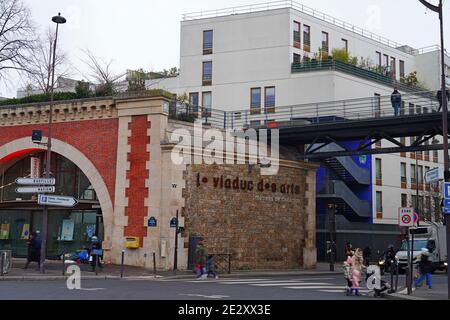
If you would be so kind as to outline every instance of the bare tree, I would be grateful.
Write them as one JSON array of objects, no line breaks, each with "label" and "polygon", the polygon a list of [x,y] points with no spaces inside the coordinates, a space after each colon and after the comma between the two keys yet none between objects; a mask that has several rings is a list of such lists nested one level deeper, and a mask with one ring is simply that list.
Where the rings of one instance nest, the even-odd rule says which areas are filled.
[{"label": "bare tree", "polygon": [[[39,89],[44,93],[50,93],[52,85],[51,83],[52,67],[52,58],[55,39],[55,35],[49,27],[44,38],[40,39],[36,47],[35,53],[31,59],[27,76],[27,84]],[[56,52],[55,69],[55,81],[60,77],[66,77],[70,75],[67,56],[61,49],[57,48]]]},{"label": "bare tree", "polygon": [[104,96],[116,94],[120,80],[126,75],[125,73],[119,74],[115,73],[112,69],[113,60],[107,61],[103,59],[96,57],[89,49],[84,51],[86,58],[84,61],[88,68],[90,72],[90,76],[91,82],[97,83],[96,94]]},{"label": "bare tree", "polygon": [[30,61],[30,57],[35,48],[36,43],[36,39],[29,9],[23,5],[22,0],[0,0],[0,80],[6,80],[8,72],[12,70],[28,72],[28,68]]}]

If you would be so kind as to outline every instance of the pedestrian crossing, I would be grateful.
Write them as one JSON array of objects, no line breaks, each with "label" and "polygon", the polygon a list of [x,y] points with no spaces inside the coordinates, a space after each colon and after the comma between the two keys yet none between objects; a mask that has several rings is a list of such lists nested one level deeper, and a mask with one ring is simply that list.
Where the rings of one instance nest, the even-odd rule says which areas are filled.
[{"label": "pedestrian crossing", "polygon": [[[336,284],[335,282],[336,278],[329,278],[322,277],[318,278],[287,279],[225,279],[198,281],[200,280],[189,280],[184,282],[197,284],[201,285],[214,283],[226,286],[241,286],[243,285],[252,287],[269,288],[279,288],[289,290],[312,290],[324,293],[345,293],[346,289],[345,285]],[[361,294],[367,294],[372,291],[362,288],[360,291]]]}]

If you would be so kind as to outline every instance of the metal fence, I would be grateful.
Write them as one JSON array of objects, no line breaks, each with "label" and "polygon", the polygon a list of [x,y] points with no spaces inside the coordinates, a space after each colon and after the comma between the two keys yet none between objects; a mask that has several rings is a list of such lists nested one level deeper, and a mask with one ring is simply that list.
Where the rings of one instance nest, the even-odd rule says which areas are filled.
[{"label": "metal fence", "polygon": [[[386,118],[395,116],[391,101],[391,95],[386,96],[376,96],[367,98],[325,102],[286,106],[271,108],[238,110],[225,112],[223,111],[213,110],[210,115],[208,121],[212,126],[227,129],[234,129],[291,126],[305,126],[358,120]],[[403,94],[400,113],[401,116],[416,116],[422,114],[438,112],[439,104],[435,92],[427,91]]]}]

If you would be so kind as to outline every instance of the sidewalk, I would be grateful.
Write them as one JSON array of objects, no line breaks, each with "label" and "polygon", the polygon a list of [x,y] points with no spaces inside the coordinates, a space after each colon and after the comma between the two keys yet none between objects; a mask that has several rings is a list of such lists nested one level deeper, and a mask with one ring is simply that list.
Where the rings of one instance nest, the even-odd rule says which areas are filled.
[{"label": "sidewalk", "polygon": [[[23,269],[26,259],[13,259],[12,268],[9,273],[0,278],[0,281],[42,281],[65,280],[68,276],[63,276],[63,265],[62,261],[48,261],[46,264],[46,274],[41,274],[37,268],[37,263],[31,263],[27,270]],[[273,277],[290,276],[309,276],[332,275],[338,275],[342,273],[337,265],[334,272],[330,272],[328,264],[319,263],[315,270],[263,270],[241,271],[235,271],[230,274],[219,274],[220,278],[239,277],[244,277],[267,276]],[[130,280],[136,279],[139,280],[151,280],[163,278],[166,279],[191,279],[194,275],[192,271],[176,271],[176,274],[172,271],[157,271],[155,275],[153,270],[137,267],[124,266],[123,278]],[[115,279],[120,279],[121,271],[121,267],[117,265],[106,265],[103,270],[98,270],[98,274],[91,272],[90,265],[81,265],[82,279],[96,280]]]},{"label": "sidewalk", "polygon": [[397,293],[391,294],[386,296],[387,299],[396,300],[448,300],[447,284],[435,284],[432,290],[428,290],[426,286],[421,287],[417,289],[413,289],[412,295],[408,296],[406,288],[402,290]]}]

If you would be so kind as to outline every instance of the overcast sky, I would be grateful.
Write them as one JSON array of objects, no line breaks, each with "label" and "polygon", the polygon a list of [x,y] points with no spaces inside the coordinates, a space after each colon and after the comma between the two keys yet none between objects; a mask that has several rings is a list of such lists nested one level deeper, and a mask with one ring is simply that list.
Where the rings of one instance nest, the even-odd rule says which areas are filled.
[{"label": "overcast sky", "polygon": [[[84,72],[80,59],[83,55],[81,50],[88,48],[97,56],[113,61],[116,71],[141,68],[157,71],[179,65],[180,22],[183,13],[193,12],[267,2],[260,0],[91,0],[23,0],[30,8],[35,22],[43,30],[49,26],[51,17],[59,12],[68,19],[68,23],[61,28],[59,45],[64,48],[74,66]],[[384,36],[392,40],[419,48],[439,43],[439,33],[438,14],[429,11],[417,0],[298,0],[298,2]],[[445,30],[447,47],[450,40],[450,0],[445,0],[445,8],[447,15]],[[0,84],[0,96],[15,97],[16,83],[6,88],[4,84]],[[73,78],[81,78],[80,74],[74,73]],[[436,4],[438,0],[429,0]]]}]

